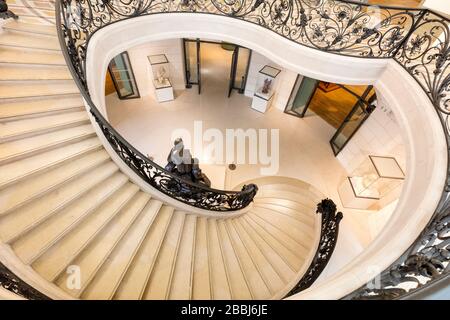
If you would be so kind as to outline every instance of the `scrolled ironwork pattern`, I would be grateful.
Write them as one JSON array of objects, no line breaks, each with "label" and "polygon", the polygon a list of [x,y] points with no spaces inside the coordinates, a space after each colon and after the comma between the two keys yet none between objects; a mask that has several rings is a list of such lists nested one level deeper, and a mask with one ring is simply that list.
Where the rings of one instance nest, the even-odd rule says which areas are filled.
[{"label": "scrolled ironwork pattern", "polygon": [[49,298],[45,295],[33,288],[18,277],[1,263],[0,264],[0,287],[12,292],[17,295],[29,300],[49,300]]},{"label": "scrolled ironwork pattern", "polygon": [[433,104],[441,114],[449,130],[448,119],[450,112],[450,21],[434,12],[426,11],[423,16],[418,22],[410,37],[403,44],[395,57],[396,61],[404,67],[417,81],[422,87],[429,97]]},{"label": "scrolled ironwork pattern", "polygon": [[320,275],[328,263],[334,251],[337,242],[339,231],[339,224],[343,217],[342,212],[338,212],[335,203],[331,200],[327,198],[322,200],[317,206],[316,214],[321,214],[321,233],[318,248],[312,261],[308,269],[305,274],[297,284],[287,295],[288,296],[298,293],[310,287]]},{"label": "scrolled ironwork pattern", "polygon": [[[450,168],[447,174],[447,182],[439,205],[429,223],[415,242],[403,255],[373,281],[347,296],[346,299],[393,299],[405,297],[432,282],[437,281],[450,273]],[[425,11],[422,18],[418,22],[410,36],[403,44],[396,55],[395,60],[404,67],[421,86],[432,102],[441,119],[447,135],[447,141],[450,142],[450,127],[449,123],[450,109],[450,20],[430,11]]]},{"label": "scrolled ironwork pattern", "polygon": [[194,183],[173,175],[163,168],[151,161],[123,139],[107,122],[103,117],[96,113],[92,112],[93,116],[110,145],[121,159],[138,175],[151,186],[171,197],[184,203],[195,207],[212,211],[232,211],[242,209],[248,206],[252,201],[258,190],[257,186],[253,184],[244,185],[241,191],[227,191],[212,189],[202,185]]},{"label": "scrolled ironwork pattern", "polygon": [[204,13],[240,19],[256,24],[302,45],[321,50],[350,56],[388,58],[392,58],[398,47],[407,37],[423,11],[416,9],[386,8],[357,3],[335,0],[232,0],[227,1],[217,0],[71,0],[60,0],[63,21],[62,26],[67,46],[70,50],[72,62],[79,77],[86,86],[84,64],[86,57],[86,51],[90,39],[96,31],[112,23],[134,17],[159,13]]},{"label": "scrolled ironwork pattern", "polygon": [[432,282],[443,278],[450,273],[450,194],[447,192],[446,197],[438,209],[436,215],[423,231],[415,243],[395,262],[390,267],[385,270],[374,280],[348,295],[345,299],[395,299],[405,297]]},{"label": "scrolled ironwork pattern", "polygon": [[[57,16],[63,50],[70,68],[81,91],[100,127],[117,154],[143,179],[168,195],[186,203],[210,210],[227,211],[233,206],[244,207],[250,203],[258,188],[252,186],[238,194],[224,194],[217,190],[212,192],[173,177],[129,145],[103,118],[90,99],[86,82],[85,65],[87,48],[91,37],[98,30],[110,24],[134,17],[159,13],[203,13],[238,19],[255,24],[301,45],[331,53],[363,58],[394,58],[419,83],[437,110],[450,142],[450,66],[450,41],[449,20],[429,10],[380,7],[372,7],[364,4],[340,0],[129,0],[58,0],[57,5]],[[347,298],[396,298],[404,296],[449,273],[449,257],[450,173],[449,169],[447,186],[443,193],[441,202],[432,219],[421,235],[406,253],[380,275],[380,288],[362,287]],[[308,287],[316,277],[317,267],[323,265],[324,260],[317,258],[317,263],[312,265],[303,284],[299,284],[291,293],[296,293]],[[329,248],[334,245],[332,239],[327,242]],[[331,223],[329,228],[338,227],[338,223]]]}]

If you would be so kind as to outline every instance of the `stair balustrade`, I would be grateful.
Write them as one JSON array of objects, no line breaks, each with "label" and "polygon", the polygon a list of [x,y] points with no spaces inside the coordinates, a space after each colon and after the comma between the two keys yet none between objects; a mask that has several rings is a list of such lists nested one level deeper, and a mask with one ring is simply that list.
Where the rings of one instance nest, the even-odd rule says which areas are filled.
[{"label": "stair balustrade", "polygon": [[310,287],[315,282],[327,265],[334,251],[338,238],[340,221],[344,218],[342,212],[338,212],[335,203],[331,200],[327,198],[322,200],[317,206],[316,214],[321,214],[321,230],[319,243],[313,259],[309,267],[304,275],[294,288],[288,293],[286,297],[296,294]]},{"label": "stair balustrade", "polygon": [[[77,1],[61,0],[56,3],[56,17],[62,49],[75,80],[94,117],[113,148],[122,160],[130,166],[140,177],[162,192],[186,204],[214,211],[229,211],[244,208],[251,202],[257,190],[257,186],[249,185],[240,192],[231,192],[210,189],[187,182],[173,176],[141,154],[113,129],[100,113],[90,98],[86,81],[86,54],[90,39],[95,32],[115,22],[141,16],[163,13],[190,13],[209,14],[228,17],[255,24],[299,44],[325,52],[366,59],[393,59],[403,67],[421,86],[429,98],[441,120],[448,142],[450,138],[449,129],[450,100],[450,19],[428,9],[417,9],[383,6],[374,7],[357,2],[338,0],[302,0],[281,2],[274,0],[249,0],[227,3],[220,1],[191,1],[177,0],[168,2],[160,0],[152,1],[134,0],[100,1],[82,0]],[[365,286],[351,294],[348,298],[401,298],[447,276],[450,270],[449,265],[450,177],[447,182],[439,205],[433,217],[421,235],[402,256],[380,275],[381,287]],[[406,282],[413,283],[413,286],[405,287]]]}]

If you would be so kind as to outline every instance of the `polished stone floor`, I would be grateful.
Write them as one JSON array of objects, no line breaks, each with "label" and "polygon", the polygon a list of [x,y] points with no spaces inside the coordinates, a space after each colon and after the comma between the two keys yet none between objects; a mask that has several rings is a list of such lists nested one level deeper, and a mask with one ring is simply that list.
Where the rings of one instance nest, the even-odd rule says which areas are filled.
[{"label": "polished stone floor", "polygon": [[[263,114],[250,108],[251,99],[234,91],[231,97],[227,99],[229,61],[231,54],[216,45],[202,45],[202,81],[202,94],[198,95],[196,87],[177,92],[175,101],[159,103],[152,97],[129,100],[118,100],[114,94],[107,97],[107,111],[110,122],[136,147],[144,154],[153,157],[160,165],[165,165],[167,155],[172,145],[171,136],[176,135],[177,129],[185,129],[193,133],[194,121],[202,121],[203,130],[214,128],[219,130],[225,135],[225,129],[279,129],[279,170],[277,175],[294,177],[311,183],[326,194],[334,195],[337,183],[346,174],[334,156],[328,142],[336,130],[317,116],[312,114],[302,119],[289,115],[273,107]],[[238,165],[236,170],[227,172],[227,187],[231,188],[244,181],[258,176],[262,165]],[[205,162],[207,155],[200,154],[190,145],[193,155],[199,158],[201,162]],[[202,146],[207,147],[206,141]],[[223,59],[216,58],[221,55]]]}]

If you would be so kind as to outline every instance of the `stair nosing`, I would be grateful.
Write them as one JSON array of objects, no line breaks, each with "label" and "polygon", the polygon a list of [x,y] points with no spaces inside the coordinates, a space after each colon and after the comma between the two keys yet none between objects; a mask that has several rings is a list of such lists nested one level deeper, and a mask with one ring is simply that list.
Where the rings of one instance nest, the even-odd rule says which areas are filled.
[{"label": "stair nosing", "polygon": [[[251,214],[255,215],[257,217],[273,227],[293,241],[299,246],[303,248],[308,251],[308,249],[305,245],[301,243],[284,230],[278,226],[277,226],[273,223],[261,217],[255,213],[252,212]],[[259,224],[261,227],[265,229],[265,228]],[[313,239],[310,240],[313,241]],[[250,215],[249,216],[250,218]],[[255,221],[256,223],[256,220]],[[292,253],[292,250],[291,251]]]},{"label": "stair nosing", "polygon": [[[87,189],[83,189],[82,191],[77,193],[73,195],[67,200],[61,203],[51,211],[47,212],[47,215],[36,221],[35,221],[23,230],[22,231],[6,240],[3,239],[4,242],[9,245],[17,240],[38,226],[74,202],[78,199],[84,194],[97,186],[105,180],[102,180],[97,182]],[[106,179],[110,177],[119,171],[119,167],[115,167],[113,171],[104,179]],[[6,216],[7,215],[3,215],[2,218]],[[8,214],[9,216],[12,212]]]},{"label": "stair nosing", "polygon": [[97,136],[94,130],[93,132],[89,132],[80,134],[60,141],[31,149],[18,153],[9,156],[4,158],[0,158],[0,165],[5,165],[15,161],[21,160],[26,158],[32,155],[36,155],[56,149],[67,145],[73,143],[88,139]]},{"label": "stair nosing", "polygon": [[[300,231],[305,235],[312,241],[314,240],[314,231],[313,226],[310,226],[299,220],[293,217],[277,212],[277,211],[265,208],[257,207],[259,208],[253,208],[251,213],[255,214],[256,213],[261,213],[262,215],[266,215],[268,214],[266,210],[273,212],[273,213],[282,217],[288,217],[292,219],[297,222],[301,226]],[[268,222],[267,220],[267,219],[260,217],[264,220]],[[272,222],[269,222],[271,224],[275,226]]]},{"label": "stair nosing", "polygon": [[263,208],[277,212],[284,215],[288,215],[288,214],[281,212],[278,208],[266,207],[264,206],[267,205],[272,206],[285,208],[292,211],[296,212],[301,216],[312,222],[314,222],[315,209],[305,206],[305,209],[311,209],[311,213],[309,214],[300,212],[295,209],[289,207],[271,203],[257,202],[259,203],[254,203],[253,207],[262,208]]},{"label": "stair nosing", "polygon": [[[291,270],[295,273],[297,272],[296,269],[283,255],[279,254],[277,250],[267,241],[266,240],[260,233],[252,224],[249,220],[253,221],[255,223],[267,233],[267,230],[266,230],[260,226],[257,222],[251,219],[250,217],[246,216],[245,219],[247,219],[246,222],[252,229],[268,246],[272,248],[272,250],[278,254],[278,255]],[[287,250],[293,254],[294,254],[285,244],[281,242],[275,237],[273,237],[277,242],[279,244]],[[297,256],[296,253],[295,256]]]},{"label": "stair nosing", "polygon": [[76,171],[74,174],[63,180],[57,183],[46,188],[41,190],[37,193],[7,210],[0,212],[0,217],[8,214],[12,211],[16,210],[24,206],[37,198],[41,197],[45,194],[53,191],[57,188],[63,187],[63,186],[72,181],[83,174],[100,166],[111,160],[108,156],[99,162],[92,166],[86,168],[80,171]]},{"label": "stair nosing", "polygon": [[[265,258],[282,281],[285,286],[288,282],[284,280],[283,276],[280,272],[270,261],[265,251],[261,249],[261,245],[259,241],[256,241],[255,237],[250,233],[248,232],[247,228],[245,228],[243,223],[241,222],[243,221],[237,221],[236,223],[240,225],[240,226],[248,236]],[[296,272],[294,268],[279,254],[278,253],[278,251],[274,249],[272,245],[265,240],[256,230],[253,226],[252,227],[246,219],[244,223],[248,224],[255,234],[257,234],[262,240],[262,241],[266,243],[268,247],[270,247],[275,254],[279,255],[278,256],[289,269],[294,273]]]},{"label": "stair nosing", "polygon": [[[94,206],[89,208],[86,212],[72,223],[66,228],[56,237],[45,246],[37,253],[30,259],[25,263],[29,265],[33,264],[34,262],[46,252],[61,239],[64,237],[80,224],[91,214],[103,204],[103,202],[110,198],[124,186],[129,180],[125,180],[119,184],[115,189],[111,191],[99,200]],[[113,174],[111,177],[115,176]]]},{"label": "stair nosing", "polygon": [[225,258],[224,253],[222,238],[220,235],[218,225],[218,220],[214,220],[214,222],[213,223],[216,230],[218,241],[219,247],[221,254],[223,264],[225,271],[228,287],[231,299],[234,300],[235,293],[234,295],[234,293],[230,282],[230,278],[229,271],[227,265],[228,265]]},{"label": "stair nosing", "polygon": [[[39,50],[55,52],[61,52],[63,51],[59,48],[55,49],[54,48],[36,47],[21,45],[16,44],[12,44],[2,43],[0,41],[0,46],[3,46],[17,48],[23,48],[28,49]],[[15,30],[14,32],[16,32]]]},{"label": "stair nosing", "polygon": [[28,62],[10,61],[0,59],[0,63],[2,64],[15,65],[33,66],[37,66],[52,67],[52,66],[59,67],[63,67],[68,65],[64,63],[53,63],[35,62]]},{"label": "stair nosing", "polygon": [[[164,236],[161,237],[158,244],[154,259],[152,261],[149,270],[146,275],[143,285],[139,293],[139,300],[142,300],[148,286],[149,281],[160,252],[163,243],[169,227],[174,215],[174,211],[172,206],[172,210],[169,218],[164,228]],[[165,207],[169,207],[167,205],[163,204],[161,208]]]},{"label": "stair nosing", "polygon": [[[256,248],[267,263],[271,268],[271,269],[277,274],[284,287],[287,283],[277,269],[270,261],[265,253],[261,248],[260,246],[255,240],[248,232],[243,226],[241,222],[235,219],[232,219],[231,222],[234,226],[236,230],[238,229],[242,229],[242,230],[247,236],[249,240],[250,241],[254,244]],[[266,277],[262,271],[260,271],[261,276],[265,282],[272,296],[276,294],[271,288],[268,284],[270,281]],[[239,236],[240,239],[242,239],[241,234],[240,232],[237,232]],[[253,252],[248,250],[249,255],[253,258],[251,252]],[[257,263],[255,261],[255,266],[257,266],[257,269],[260,270]]]},{"label": "stair nosing", "polygon": [[36,31],[24,29],[22,29],[15,27],[7,25],[4,25],[3,28],[4,29],[8,31],[20,32],[28,34],[36,34],[46,36],[53,37],[57,38],[58,36],[56,32],[53,34],[40,31]]},{"label": "stair nosing", "polygon": [[234,256],[235,256],[239,266],[239,270],[241,270],[241,273],[243,277],[249,293],[252,300],[255,299],[250,285],[246,275],[242,266],[242,262],[240,257],[239,256],[236,251],[235,245],[233,244],[233,240],[232,240],[228,229],[226,224],[224,220],[220,220],[219,223],[222,223],[226,234],[230,243],[230,245],[233,251]]},{"label": "stair nosing", "polygon": [[60,270],[57,271],[49,281],[53,283],[60,277],[62,273],[67,267],[69,265],[81,254],[81,252],[85,250],[87,246],[89,246],[93,240],[97,237],[112,220],[120,213],[129,202],[132,199],[137,195],[140,190],[136,188],[131,195],[124,200],[116,209],[114,213],[101,225],[99,229],[94,232],[85,242],[74,254],[68,261],[67,264],[63,265]]},{"label": "stair nosing", "polygon": [[71,160],[76,159],[88,153],[103,149],[103,146],[99,140],[99,144],[90,147],[75,154],[71,155],[68,157],[57,161],[47,166],[41,167],[26,174],[21,176],[16,177],[1,184],[0,185],[0,190],[1,190],[23,180],[31,177],[36,174],[43,173],[52,168],[55,167],[55,168]]},{"label": "stair nosing", "polygon": [[[178,235],[177,244],[175,250],[174,258],[172,262],[171,267],[170,274],[165,295],[165,299],[168,300],[170,296],[170,290],[172,286],[173,275],[175,270],[176,262],[177,261],[180,244],[184,228],[186,221],[186,214],[182,212],[183,216],[183,219],[181,229],[181,233],[180,231]],[[178,213],[174,212],[174,214],[180,214],[182,213]]]},{"label": "stair nosing", "polygon": [[76,298],[81,298],[81,297],[92,281],[95,277],[97,273],[103,265],[113,251],[117,246],[119,242],[120,242],[142,212],[142,208],[144,208],[150,199],[150,197],[139,211],[132,219],[119,236],[111,248],[105,255],[92,273],[88,278],[88,279],[82,286],[75,295]]},{"label": "stair nosing", "polygon": [[[193,286],[192,286],[194,259],[195,261],[195,248],[196,230],[196,226],[197,220],[195,220],[194,225],[194,230],[192,242],[191,247],[192,248],[191,255],[192,259],[191,260],[190,272],[189,285],[189,300],[191,300],[192,294],[192,290]],[[186,224],[186,219],[189,215],[187,213],[183,212],[185,216],[184,219],[182,231],[180,233],[180,243],[184,232],[184,228]],[[170,295],[172,288],[172,282],[169,287],[168,292],[167,299],[170,299]],[[175,259],[174,268],[174,272],[176,268],[177,259]],[[177,256],[179,250],[177,248]]]},{"label": "stair nosing", "polygon": [[210,238],[208,224],[209,226],[208,219],[209,218],[205,218],[205,223],[206,243],[206,248],[207,254],[208,260],[207,258],[208,268],[209,288],[210,292],[209,297],[210,295],[210,299],[214,299],[214,293],[212,279],[212,274],[211,276],[212,269],[210,255],[211,250],[210,246],[210,242],[209,240]]},{"label": "stair nosing", "polygon": [[193,295],[194,281],[194,277],[195,259],[196,247],[197,247],[196,243],[197,235],[197,230],[198,216],[196,216],[195,219],[194,230],[193,234],[192,247],[192,251],[191,256],[192,254],[191,266],[190,275],[189,294],[189,300],[192,300]]},{"label": "stair nosing", "polygon": [[29,131],[25,131],[20,133],[12,134],[4,136],[0,136],[0,144],[29,138],[61,130],[68,129],[91,123],[90,122],[89,118],[86,117],[85,119],[80,119],[72,120],[69,122],[62,122],[57,124],[50,127],[46,127],[33,130]]},{"label": "stair nosing", "polygon": [[53,97],[66,97],[78,94],[79,96],[80,92],[78,91],[73,91],[75,92],[60,93],[56,93],[41,95],[20,96],[9,97],[3,98],[5,97],[0,97],[3,101],[13,100],[28,99],[37,99]]},{"label": "stair nosing", "polygon": [[257,271],[260,277],[264,283],[270,295],[274,294],[272,290],[268,284],[267,280],[266,280],[264,275],[261,271],[253,256],[251,255],[250,251],[245,244],[245,243],[242,239],[240,234],[234,224],[234,219],[230,219],[224,222],[227,228],[229,227],[234,229],[237,236],[243,246],[244,249],[247,253],[253,265]]},{"label": "stair nosing", "polygon": [[[142,238],[140,239],[129,260],[112,291],[107,299],[112,300],[125,276],[127,273],[129,268],[132,264],[144,241],[147,237],[152,226],[158,214],[159,213],[156,213],[147,227]],[[152,201],[159,201],[158,207],[159,205],[158,212],[164,204],[160,201],[155,199],[150,198],[147,203],[142,210],[142,211],[146,209],[146,207],[151,204],[149,203]]]},{"label": "stair nosing", "polygon": [[32,119],[49,116],[65,114],[66,113],[78,112],[85,111],[85,110],[84,106],[74,106],[72,107],[64,107],[60,109],[56,109],[44,111],[35,112],[31,113],[18,114],[10,116],[0,117],[0,123],[15,121],[25,120]]}]

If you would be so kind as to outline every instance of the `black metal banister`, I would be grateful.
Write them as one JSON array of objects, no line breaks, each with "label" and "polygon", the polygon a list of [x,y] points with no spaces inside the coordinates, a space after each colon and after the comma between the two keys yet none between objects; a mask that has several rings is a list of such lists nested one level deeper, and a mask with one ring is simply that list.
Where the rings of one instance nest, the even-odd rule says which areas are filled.
[{"label": "black metal banister", "polygon": [[[252,201],[258,190],[257,186],[253,184],[244,185],[241,191],[230,191],[214,189],[201,184],[192,182],[171,173],[148,158],[135,148],[112,127],[95,106],[90,97],[86,83],[86,76],[83,72],[83,77],[74,76],[74,80],[78,87],[84,99],[90,107],[90,111],[110,145],[128,167],[147,183],[161,192],[185,204],[202,209],[220,212],[235,211],[240,210],[248,206]],[[76,40],[73,38],[72,33],[67,30],[62,23],[61,16],[64,11],[61,6],[64,2],[57,2],[55,7],[56,11],[56,22],[57,26],[63,26],[57,28],[58,36],[61,46],[63,54],[68,64],[69,69],[73,75],[79,75],[80,70],[84,70],[84,62],[78,66],[82,67],[78,70],[74,67],[80,62],[76,53],[75,44]],[[63,15],[65,19],[68,16]]]},{"label": "black metal banister", "polygon": [[[383,6],[376,6],[376,15],[371,12],[373,6],[345,0],[249,0],[224,2],[215,0],[170,1],[154,0],[119,0],[105,1],[83,0],[59,0],[56,4],[58,30],[62,49],[75,80],[95,119],[116,153],[143,179],[170,196],[185,203],[210,210],[227,211],[243,208],[250,203],[257,190],[256,186],[251,185],[239,193],[234,193],[204,188],[170,175],[140,153],[116,132],[102,116],[90,99],[86,81],[85,59],[89,41],[95,32],[108,25],[133,17],[162,13],[186,13],[208,14],[241,20],[258,25],[300,45],[330,53],[359,58],[380,59],[395,59],[420,85],[429,98],[440,117],[449,146],[450,110],[450,21],[445,17],[428,9],[419,9]],[[398,287],[407,280],[418,284],[413,290],[418,290],[425,285],[419,278],[433,281],[449,273],[450,193],[450,177],[447,181],[439,206],[428,225],[409,250],[381,274],[381,288],[371,289],[366,286],[352,293],[351,298],[366,298],[401,297],[410,291]]]},{"label": "black metal banister", "polygon": [[344,218],[342,212],[337,212],[337,208],[334,202],[328,198],[321,201],[317,206],[316,214],[321,214],[321,229],[319,242],[314,256],[311,263],[306,272],[301,279],[285,297],[288,297],[298,293],[310,287],[315,282],[327,265],[334,251],[338,238],[340,221]]}]

